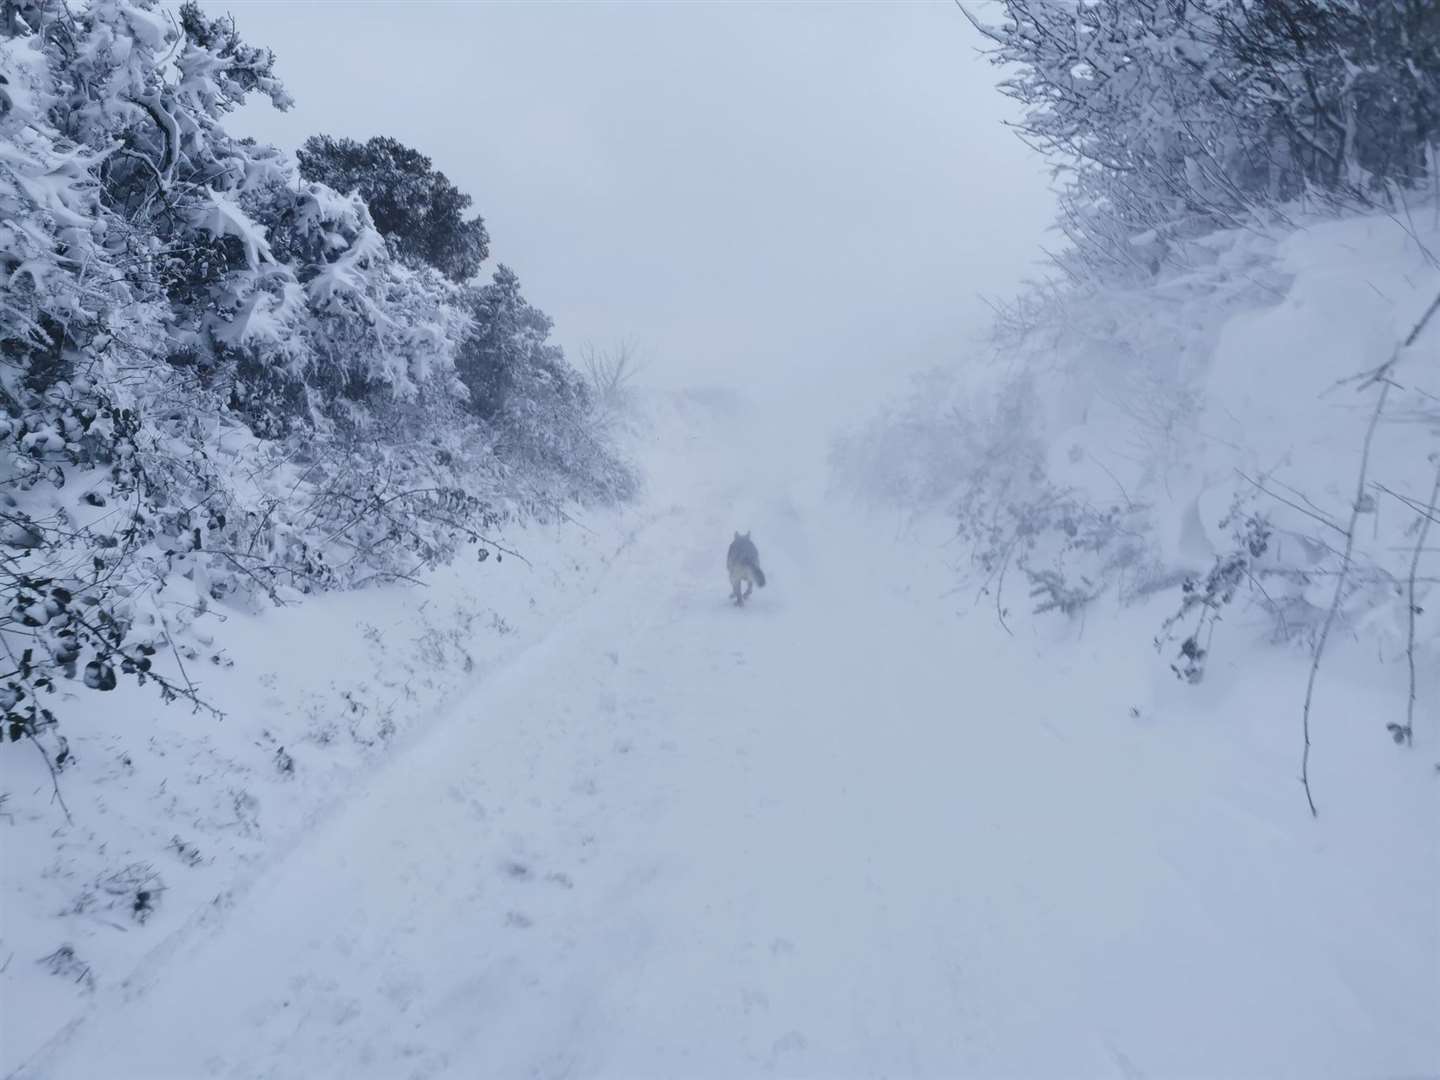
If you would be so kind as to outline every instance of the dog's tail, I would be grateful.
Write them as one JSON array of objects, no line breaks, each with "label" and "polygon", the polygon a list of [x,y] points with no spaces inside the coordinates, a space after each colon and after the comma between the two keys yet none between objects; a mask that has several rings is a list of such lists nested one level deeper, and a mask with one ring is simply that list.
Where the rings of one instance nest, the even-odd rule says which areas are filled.
[{"label": "dog's tail", "polygon": [[766,578],[764,573],[757,563],[752,568],[754,577],[757,585],[763,588],[766,584]]}]

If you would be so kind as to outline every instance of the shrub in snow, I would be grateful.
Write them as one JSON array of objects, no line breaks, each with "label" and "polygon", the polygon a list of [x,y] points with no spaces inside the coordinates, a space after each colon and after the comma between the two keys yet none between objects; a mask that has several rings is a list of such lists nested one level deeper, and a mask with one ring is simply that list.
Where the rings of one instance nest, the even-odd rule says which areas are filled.
[{"label": "shrub in snow", "polygon": [[143,925],[154,912],[166,888],[160,876],[149,864],[133,863],[101,875],[91,884],[85,887],[74,900],[65,914],[72,915],[86,915],[109,918],[115,915],[121,915]]},{"label": "shrub in snow", "polygon": [[[200,704],[188,680],[157,671],[157,655],[184,652],[176,637],[216,602],[242,606],[414,574],[472,544],[488,551],[494,529],[511,516],[570,497],[619,498],[633,490],[633,476],[604,439],[581,379],[545,339],[550,321],[527,305],[503,267],[492,286],[459,286],[487,254],[483,223],[460,217],[469,202],[421,157],[392,141],[311,143],[308,180],[284,152],[227,133],[224,120],[252,93],[289,108],[271,53],[243,42],[230,19],[212,19],[190,2],[173,15],[150,0],[8,0],[0,6],[0,522],[0,634],[11,664],[0,680],[4,736],[35,739],[55,762],[53,694],[59,678],[105,693],[127,676]],[[476,338],[483,339],[504,392],[479,403],[471,391]],[[380,199],[381,188],[427,200],[418,219],[413,202]]]},{"label": "shrub in snow", "polygon": [[54,975],[79,984],[86,990],[93,990],[95,986],[94,974],[89,964],[79,959],[73,947],[68,944],[63,944],[51,953],[41,958],[38,962],[43,965]]},{"label": "shrub in snow", "polygon": [[1019,130],[1066,174],[1061,225],[1075,245],[1066,266],[1150,277],[1177,240],[1248,222],[1252,213],[1316,192],[1347,198],[1389,200],[1391,185],[1417,186],[1428,177],[1440,126],[1440,11],[1428,0],[1368,0],[1364,3],[1300,2],[1240,4],[1225,0],[1138,4],[1125,0],[1061,3],[1050,0],[1003,0],[998,20],[988,10],[972,20],[994,44],[993,59],[1011,72],[1000,87],[1027,108]]},{"label": "shrub in snow", "polygon": [[614,500],[633,496],[638,483],[633,470],[616,456],[609,441],[593,388],[567,361],[561,349],[549,341],[552,319],[524,299],[517,275],[501,264],[487,285],[467,288],[464,296],[474,327],[460,347],[455,363],[468,391],[468,404],[493,433],[496,454],[529,477],[522,497],[532,512],[541,513],[557,498]]},{"label": "shrub in snow", "polygon": [[1060,224],[1071,244],[1054,258],[1057,274],[998,311],[992,348],[999,363],[966,365],[965,378],[931,376],[911,399],[837,446],[835,466],[866,494],[907,507],[946,507],[1002,620],[1007,572],[1024,576],[1036,612],[1078,613],[1110,590],[1122,601],[1178,590],[1177,605],[1155,640],[1184,682],[1204,677],[1216,625],[1227,611],[1253,610],[1276,638],[1310,644],[1315,658],[1303,713],[1307,734],[1316,673],[1332,628],[1372,635],[1387,655],[1407,657],[1410,710],[1388,728],[1398,743],[1412,740],[1417,685],[1440,634],[1425,602],[1437,579],[1425,543],[1439,490],[1432,458],[1439,392],[1433,362],[1440,305],[1440,211],[1433,192],[1440,132],[1440,14],[1431,2],[1387,0],[1364,4],[1066,3],[1005,0],[976,19],[1010,74],[1002,89],[1027,107],[1019,126],[1062,176]]},{"label": "shrub in snow", "polygon": [[502,263],[485,285],[472,281],[488,252],[488,238],[481,218],[462,219],[471,202],[422,154],[390,137],[375,137],[364,143],[322,135],[310,138],[298,155],[302,177],[341,191],[354,191],[365,201],[377,229],[405,265],[432,268],[464,287],[456,300],[470,319],[454,360],[468,410],[481,421],[489,450],[522,479],[519,497],[527,510],[542,512],[560,498],[615,500],[633,494],[636,484],[634,472],[618,458],[608,438],[608,403],[598,383],[586,381],[567,361],[562,349],[549,340],[553,320],[523,297],[517,275]]},{"label": "shrub in snow", "polygon": [[[1171,668],[1179,679],[1197,684],[1203,677],[1212,635],[1224,607],[1231,603],[1242,586],[1255,580],[1253,566],[1268,550],[1271,532],[1268,520],[1258,516],[1247,516],[1233,528],[1237,546],[1229,552],[1216,557],[1215,563],[1203,577],[1186,577],[1181,586],[1182,598],[1178,612],[1166,619],[1156,640],[1156,649],[1161,649],[1179,634],[1184,634]],[[1231,519],[1226,519],[1221,525],[1231,524]],[[1283,611],[1276,615],[1283,621]]]}]

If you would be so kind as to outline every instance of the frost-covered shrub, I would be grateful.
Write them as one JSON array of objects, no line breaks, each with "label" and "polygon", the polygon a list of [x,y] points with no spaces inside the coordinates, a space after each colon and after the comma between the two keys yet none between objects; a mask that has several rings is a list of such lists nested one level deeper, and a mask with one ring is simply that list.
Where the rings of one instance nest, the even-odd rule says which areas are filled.
[{"label": "frost-covered shrub", "polygon": [[376,228],[408,267],[431,268],[464,287],[446,299],[468,316],[455,357],[464,402],[483,430],[483,443],[516,481],[515,497],[525,510],[544,512],[565,499],[613,501],[631,496],[637,486],[633,471],[619,458],[611,439],[609,419],[589,382],[568,361],[562,349],[549,340],[553,321],[524,297],[517,274],[501,263],[484,285],[470,282],[488,251],[488,238],[480,218],[465,221],[461,216],[471,203],[425,156],[389,137],[376,137],[362,143],[318,135],[307,141],[299,156],[303,177],[364,196]]},{"label": "frost-covered shrub", "polygon": [[1440,10],[1429,0],[1301,1],[1242,3],[1231,0],[1190,0],[1184,3],[1136,3],[1131,0],[1004,0],[995,12],[983,10],[972,20],[994,44],[993,59],[1008,70],[1001,90],[1027,107],[1018,129],[1065,175],[1061,224],[1075,248],[1061,259],[1071,268],[1147,279],[1178,252],[1175,245],[1215,229],[1245,224],[1253,213],[1306,196],[1392,203],[1392,186],[1419,186],[1429,174],[1440,131]]},{"label": "frost-covered shrub", "polygon": [[963,388],[953,374],[937,370],[919,377],[907,398],[876,416],[859,429],[836,440],[830,463],[851,488],[869,497],[901,509],[950,504],[974,525],[1005,496],[1043,478],[1044,445],[1035,437],[1034,388],[1028,379],[999,380],[972,388]]},{"label": "frost-covered shrub", "polygon": [[1155,642],[1157,649],[1162,649],[1183,633],[1171,670],[1183,681],[1194,684],[1202,680],[1215,626],[1220,621],[1223,609],[1234,600],[1238,592],[1246,583],[1255,581],[1255,565],[1268,551],[1272,530],[1265,517],[1251,514],[1237,521],[1238,512],[1221,523],[1232,527],[1235,544],[1231,550],[1216,557],[1214,564],[1204,576],[1187,576],[1181,584],[1182,599],[1178,610],[1165,620]]},{"label": "frost-covered shrub", "polygon": [[[979,585],[996,592],[1003,580],[1007,612],[1024,587],[1040,610],[1072,614],[1106,592],[1125,602],[1172,592],[1180,618],[1161,628],[1160,641],[1179,671],[1185,680],[1199,677],[1217,613],[1246,614],[1278,641],[1313,642],[1343,569],[1339,625],[1377,635],[1389,653],[1405,647],[1407,578],[1427,509],[1437,376],[1427,363],[1435,326],[1408,351],[1395,349],[1436,297],[1424,250],[1440,242],[1428,208],[1416,217],[1416,236],[1383,212],[1339,220],[1317,213],[1267,234],[1258,229],[1222,230],[1184,245],[1184,267],[1166,268],[1149,284],[1097,279],[1030,292],[1000,320],[991,357],[969,364],[964,393],[953,378],[930,375],[908,402],[891,409],[837,450],[836,467],[868,494],[910,509],[942,508],[953,516]],[[1393,359],[1399,373],[1377,423],[1353,549],[1346,563],[1344,545],[1366,430],[1379,390],[1347,376]],[[1435,582],[1426,549],[1420,552],[1416,594],[1424,598]],[[1264,523],[1266,540],[1252,551],[1251,523]],[[1415,632],[1429,642],[1437,629],[1421,617]]]},{"label": "frost-covered shrub", "polygon": [[548,340],[553,321],[524,298],[517,275],[502,263],[488,284],[465,290],[473,328],[460,347],[455,363],[468,391],[468,406],[491,429],[496,455],[527,477],[522,498],[532,511],[542,512],[546,506],[568,499],[614,501],[632,496],[638,479],[617,454],[589,383],[567,361],[561,348]]},{"label": "frost-covered shrub", "polygon": [[1040,427],[1044,411],[1033,379],[1027,376],[1004,378],[965,393],[942,374],[933,373],[921,379],[909,399],[836,444],[830,462],[851,489],[866,497],[905,510],[941,509],[954,517],[956,538],[962,541],[982,591],[994,593],[1003,618],[1000,596],[1008,573],[1017,574],[1027,583],[1035,611],[1074,614],[1096,596],[1134,570],[1129,585],[1135,587],[1146,564],[1144,533],[1148,527],[1147,506],[1129,501],[1103,501],[1092,491],[1056,484],[1047,471],[1047,450]]},{"label": "frost-covered shrub", "polygon": [[[227,133],[224,119],[252,93],[289,108],[270,51],[243,42],[230,19],[212,19],[190,2],[173,15],[152,0],[3,0],[0,4],[0,604],[2,736],[41,740],[53,765],[65,763],[50,701],[61,678],[103,693],[127,676],[196,702],[191,685],[158,669],[189,621],[219,602],[240,607],[413,574],[473,544],[488,552],[495,527],[535,502],[629,494],[634,478],[591,427],[584,384],[540,334],[532,341],[508,322],[496,340],[518,336],[527,348],[490,415],[478,410],[455,359],[477,331],[473,297],[412,250],[386,241],[361,195],[300,178],[288,154]],[[484,257],[483,227],[462,221],[458,247],[430,237],[461,270]],[[447,186],[433,191],[458,211],[466,200]]]}]

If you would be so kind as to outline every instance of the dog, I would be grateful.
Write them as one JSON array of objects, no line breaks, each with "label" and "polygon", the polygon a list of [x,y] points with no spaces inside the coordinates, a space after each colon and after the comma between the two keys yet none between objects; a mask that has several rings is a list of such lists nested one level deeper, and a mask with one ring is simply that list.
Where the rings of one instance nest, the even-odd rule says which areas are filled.
[{"label": "dog", "polygon": [[758,551],[748,532],[743,534],[737,531],[728,549],[726,563],[735,606],[742,606],[756,585],[762,587],[766,586],[766,577],[759,564]]}]

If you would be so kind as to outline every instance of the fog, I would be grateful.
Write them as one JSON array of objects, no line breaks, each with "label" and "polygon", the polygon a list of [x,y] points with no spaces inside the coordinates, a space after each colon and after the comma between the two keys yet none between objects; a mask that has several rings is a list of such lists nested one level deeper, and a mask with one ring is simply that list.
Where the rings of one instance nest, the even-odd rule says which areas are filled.
[{"label": "fog", "polygon": [[491,256],[518,271],[531,301],[551,314],[566,349],[630,341],[647,363],[647,378],[662,384],[728,383],[770,390],[818,385],[815,401],[848,408],[894,384],[898,373],[937,362],[964,361],[986,320],[981,295],[1005,295],[1035,268],[1051,203],[1042,165],[1003,124],[1012,108],[993,88],[1000,74],[979,54],[980,39],[953,4],[550,4],[265,2],[207,6],[231,11],[247,40],[273,48],[296,107],[286,114],[252,102],[231,127],[292,149],[316,131],[362,139],[384,133],[420,149],[473,199],[492,236]]}]

